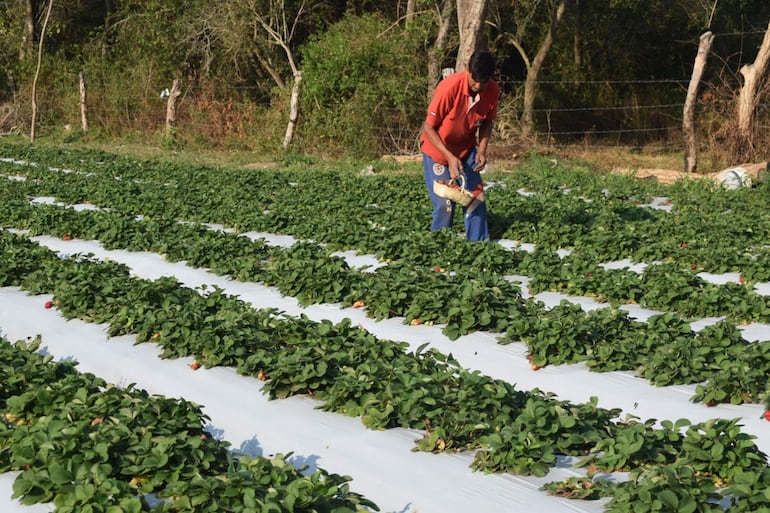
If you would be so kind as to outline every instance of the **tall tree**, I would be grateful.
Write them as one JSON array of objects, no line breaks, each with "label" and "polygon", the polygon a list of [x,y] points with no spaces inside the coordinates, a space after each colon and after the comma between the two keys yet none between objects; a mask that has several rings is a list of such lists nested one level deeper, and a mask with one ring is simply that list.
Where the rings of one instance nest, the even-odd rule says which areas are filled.
[{"label": "tall tree", "polygon": [[445,56],[455,2],[455,0],[442,0],[440,9],[439,20],[439,26],[435,41],[428,52],[428,96],[430,97],[440,78],[440,69]]},{"label": "tall tree", "polygon": [[24,30],[20,47],[19,55],[19,59],[23,61],[27,56],[32,54],[35,41],[35,21],[37,16],[38,4],[36,0],[21,0],[24,6]]},{"label": "tall tree", "polygon": [[484,37],[484,29],[489,0],[457,0],[457,16],[460,42],[455,67],[455,71],[461,71],[466,69],[471,55],[477,48],[485,47],[487,43]]},{"label": "tall tree", "polygon": [[37,107],[37,85],[41,69],[45,35],[53,4],[53,0],[49,0],[48,6],[46,12],[40,33],[37,57],[37,64],[32,86],[32,113],[30,133],[30,139],[33,143],[36,135]]},{"label": "tall tree", "polygon": [[766,79],[766,74],[770,60],[770,26],[769,24],[754,62],[741,67],[740,72],[743,78],[743,82],[738,99],[737,107],[738,127],[738,158],[742,159],[752,154],[754,150],[754,142],[752,137],[754,114],[760,98],[757,92],[761,82]]},{"label": "tall tree", "polygon": [[531,133],[533,126],[533,114],[538,80],[546,58],[554,42],[555,36],[567,7],[568,0],[548,0],[544,3],[548,13],[549,23],[543,35],[538,48],[533,58],[530,58],[523,40],[528,27],[528,23],[535,15],[534,9],[539,9],[541,2],[536,0],[530,4],[531,11],[527,12],[518,25],[515,33],[510,36],[509,41],[518,51],[524,62],[526,69],[526,75],[524,89],[524,101],[521,122],[522,134],[525,138]]}]

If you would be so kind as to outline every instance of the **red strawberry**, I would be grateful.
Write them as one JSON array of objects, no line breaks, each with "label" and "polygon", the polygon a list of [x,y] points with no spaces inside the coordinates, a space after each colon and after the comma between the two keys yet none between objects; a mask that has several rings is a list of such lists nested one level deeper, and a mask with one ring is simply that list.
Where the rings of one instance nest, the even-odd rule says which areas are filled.
[{"label": "red strawberry", "polygon": [[45,308],[48,309],[52,308],[53,306],[53,302],[51,301],[46,301],[44,305]]},{"label": "red strawberry", "polygon": [[69,233],[64,233],[66,234],[63,234],[62,238],[64,241],[68,241],[71,240],[71,237]]},{"label": "red strawberry", "polygon": [[770,410],[763,412],[763,416],[766,420],[770,421]]},{"label": "red strawberry", "polygon": [[536,371],[541,369],[541,366],[538,365],[534,363],[532,363],[531,366],[532,370]]},{"label": "red strawberry", "polygon": [[191,369],[193,370],[197,370],[200,368],[200,364],[197,362],[193,362],[190,366]]}]

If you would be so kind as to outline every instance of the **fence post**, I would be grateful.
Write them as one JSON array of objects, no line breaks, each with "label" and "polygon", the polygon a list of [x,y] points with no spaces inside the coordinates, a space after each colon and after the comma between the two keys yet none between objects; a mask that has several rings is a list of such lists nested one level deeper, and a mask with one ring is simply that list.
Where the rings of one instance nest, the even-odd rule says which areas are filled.
[{"label": "fence post", "polygon": [[166,117],[166,132],[168,136],[173,137],[176,124],[176,100],[181,94],[180,82],[179,79],[174,79],[171,90],[168,95]]},{"label": "fence post", "polygon": [[688,88],[683,114],[683,131],[685,148],[684,161],[686,173],[694,173],[697,168],[697,144],[694,120],[694,113],[698,87],[707,61],[708,55],[714,39],[714,36],[709,30],[700,36],[699,46],[694,65],[693,71]]},{"label": "fence post", "polygon": [[80,71],[79,76],[80,106],[81,116],[81,127],[83,132],[87,132],[88,128],[87,103],[87,89],[85,76],[84,72]]}]

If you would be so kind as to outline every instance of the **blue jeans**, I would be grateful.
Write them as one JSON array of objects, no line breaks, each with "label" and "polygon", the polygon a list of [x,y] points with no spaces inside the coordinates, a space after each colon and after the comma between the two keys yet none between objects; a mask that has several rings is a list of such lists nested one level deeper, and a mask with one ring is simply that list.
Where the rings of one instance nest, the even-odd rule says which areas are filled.
[{"label": "blue jeans", "polygon": [[[431,231],[452,227],[455,203],[448,199],[440,197],[433,192],[433,180],[450,180],[449,166],[438,164],[430,157],[423,152],[424,176],[426,185],[433,207]],[[487,214],[486,202],[476,199],[467,207],[463,207],[464,219],[467,240],[474,241],[485,241],[488,237]],[[465,186],[469,191],[473,191],[482,181],[479,172],[473,169],[476,158],[476,151],[475,147],[463,161],[463,172],[466,181]]]}]

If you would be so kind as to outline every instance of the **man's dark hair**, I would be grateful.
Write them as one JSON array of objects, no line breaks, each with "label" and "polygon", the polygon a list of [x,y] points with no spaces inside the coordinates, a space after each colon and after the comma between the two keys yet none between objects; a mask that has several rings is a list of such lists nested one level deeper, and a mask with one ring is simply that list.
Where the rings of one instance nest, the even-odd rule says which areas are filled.
[{"label": "man's dark hair", "polygon": [[481,82],[486,82],[493,78],[496,68],[496,62],[494,57],[488,50],[475,50],[470,58],[468,66],[469,71],[474,80]]}]

